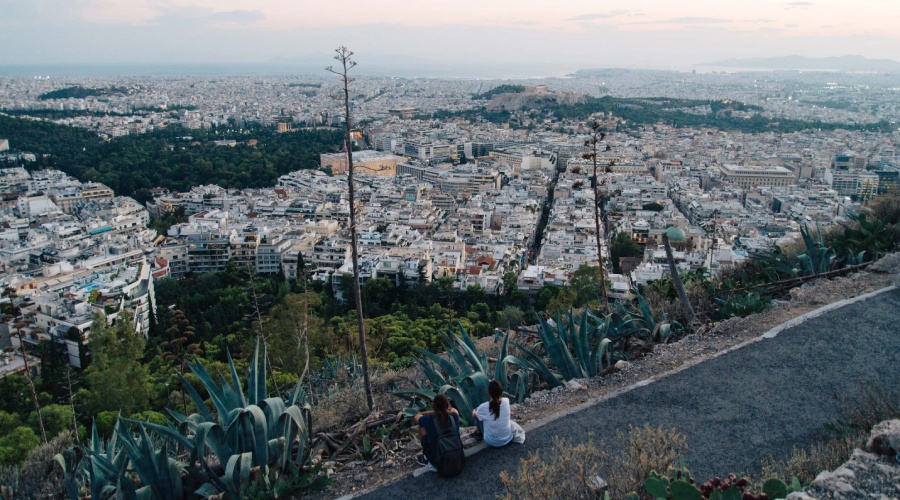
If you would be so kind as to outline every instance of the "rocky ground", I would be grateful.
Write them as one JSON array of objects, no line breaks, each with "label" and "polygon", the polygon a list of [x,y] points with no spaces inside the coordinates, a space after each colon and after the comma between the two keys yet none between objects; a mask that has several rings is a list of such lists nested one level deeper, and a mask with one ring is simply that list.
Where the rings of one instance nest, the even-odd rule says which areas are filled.
[{"label": "rocky ground", "polygon": [[841,499],[893,499],[900,498],[900,420],[889,420],[875,426],[865,447],[855,450],[849,461],[834,471],[825,471],[818,475],[811,485],[801,492],[791,493],[786,500]]},{"label": "rocky ground", "polygon": [[[688,336],[675,343],[655,346],[645,357],[629,362],[620,362],[614,372],[593,379],[573,381],[564,388],[537,392],[522,404],[512,405],[512,417],[523,426],[550,417],[556,413],[593,399],[606,396],[637,383],[698,362],[712,355],[759,337],[772,328],[825,305],[878,290],[893,284],[900,273],[900,253],[885,258],[856,274],[831,280],[819,280],[807,283],[790,291],[790,300],[776,301],[762,313],[745,318],[733,318],[707,327],[699,333]],[[370,461],[359,460],[343,464],[327,464],[334,472],[335,482],[315,497],[328,498],[359,494],[385,484],[410,473],[419,467],[415,458],[421,447],[411,432],[391,452]],[[472,446],[477,443],[470,436],[471,429],[464,429],[463,436],[465,445]],[[482,339],[489,350],[491,339]]]}]

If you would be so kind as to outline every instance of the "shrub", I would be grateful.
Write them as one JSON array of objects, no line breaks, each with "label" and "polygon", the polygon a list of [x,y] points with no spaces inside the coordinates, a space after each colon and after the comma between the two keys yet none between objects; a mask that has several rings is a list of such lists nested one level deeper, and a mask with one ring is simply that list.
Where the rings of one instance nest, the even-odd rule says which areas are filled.
[{"label": "shrub", "polygon": [[500,498],[507,499],[538,499],[555,498],[588,499],[596,498],[596,490],[593,484],[594,478],[599,476],[601,463],[608,458],[606,452],[601,450],[592,439],[573,448],[570,442],[554,436],[552,449],[548,454],[549,460],[542,459],[539,451],[535,452],[527,459],[523,459],[515,477],[503,471],[500,476],[507,492]]},{"label": "shrub", "polygon": [[591,436],[583,443],[573,447],[571,443],[555,437],[548,461],[543,459],[538,452],[523,460],[515,477],[504,472],[500,475],[507,492],[501,497],[506,499],[585,498],[597,498],[597,489],[595,480],[599,475],[608,483],[610,498],[625,498],[628,492],[643,491],[644,482],[653,470],[666,470],[675,464],[678,459],[687,449],[685,441],[674,429],[665,430],[661,427],[654,428],[647,424],[642,427],[630,427],[627,434],[621,431],[617,432],[615,449],[622,449],[618,454],[606,449],[601,449]]},{"label": "shrub", "polygon": [[[9,488],[6,494],[11,498],[52,498],[61,491],[65,491],[64,482],[65,478],[63,473],[54,459],[55,455],[73,446],[73,434],[68,431],[64,431],[47,443],[39,446],[30,451],[26,459],[20,466],[0,467],[0,486]],[[5,494],[0,493],[0,498]]]}]

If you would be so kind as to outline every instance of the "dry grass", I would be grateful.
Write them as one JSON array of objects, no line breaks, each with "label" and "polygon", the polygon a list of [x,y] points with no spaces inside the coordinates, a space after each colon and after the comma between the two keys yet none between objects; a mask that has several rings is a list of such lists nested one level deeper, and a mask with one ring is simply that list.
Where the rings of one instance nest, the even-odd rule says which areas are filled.
[{"label": "dry grass", "polygon": [[582,499],[596,498],[596,492],[592,485],[594,478],[600,474],[600,465],[606,456],[605,452],[599,449],[592,440],[574,447],[566,440],[555,437],[552,449],[548,454],[549,460],[543,460],[538,450],[527,459],[523,459],[515,477],[510,475],[505,471],[501,473],[501,479],[507,491],[501,498],[506,499],[536,499],[559,498]]},{"label": "dry grass", "polygon": [[[317,395],[313,409],[313,424],[314,432],[326,432],[338,429],[346,428],[358,422],[369,413],[366,402],[363,380],[361,376],[353,380],[346,381],[339,387],[327,394]],[[397,399],[391,393],[401,380],[401,376],[399,372],[392,370],[378,370],[372,376],[373,395],[376,409],[386,409],[391,407]]]},{"label": "dry grass", "polygon": [[500,477],[506,489],[503,499],[596,498],[595,478],[601,477],[608,483],[611,498],[623,498],[629,492],[643,490],[643,483],[653,470],[668,470],[687,449],[684,439],[674,430],[665,430],[660,427],[654,428],[645,423],[644,427],[630,427],[627,435],[620,431],[616,438],[618,452],[600,448],[591,436],[588,441],[573,447],[568,441],[556,438],[546,460],[537,451],[527,459],[523,460],[515,476],[503,472]]}]

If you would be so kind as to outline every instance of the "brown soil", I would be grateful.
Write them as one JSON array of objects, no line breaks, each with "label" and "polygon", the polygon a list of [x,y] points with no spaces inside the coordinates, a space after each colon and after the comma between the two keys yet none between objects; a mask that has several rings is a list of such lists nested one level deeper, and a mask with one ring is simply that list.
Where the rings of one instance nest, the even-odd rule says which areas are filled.
[{"label": "brown soil", "polygon": [[[828,304],[872,292],[894,284],[900,271],[900,254],[893,254],[872,265],[864,271],[845,277],[810,282],[790,291],[790,300],[776,301],[762,313],[745,318],[734,318],[710,325],[698,334],[689,335],[672,344],[657,345],[642,358],[620,365],[620,369],[601,377],[578,381],[569,388],[558,388],[552,391],[538,391],[522,404],[512,405],[512,418],[523,425],[551,416],[559,411],[623,389],[636,383],[698,361],[758,337],[778,325]],[[410,474],[419,467],[415,459],[421,447],[411,428],[384,455],[370,461],[357,460],[342,464],[330,462],[326,465],[334,472],[334,483],[323,491],[314,494],[314,498],[332,498],[348,495],[358,495]],[[491,356],[495,348],[491,337],[477,341]],[[463,429],[464,445],[471,446],[477,443],[470,436],[472,429]]]}]

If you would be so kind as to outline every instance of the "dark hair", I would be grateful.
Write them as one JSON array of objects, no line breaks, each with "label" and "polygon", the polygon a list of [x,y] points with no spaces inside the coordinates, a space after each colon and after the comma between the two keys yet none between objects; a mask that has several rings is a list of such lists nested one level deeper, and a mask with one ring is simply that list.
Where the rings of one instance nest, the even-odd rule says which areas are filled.
[{"label": "dark hair", "polygon": [[449,415],[448,410],[450,405],[449,400],[445,394],[439,394],[434,397],[433,404],[433,408],[441,428],[446,427]]},{"label": "dark hair", "polygon": [[488,392],[491,398],[489,405],[490,412],[494,414],[495,421],[500,415],[501,399],[503,394],[503,389],[501,385],[498,381],[494,380],[489,383]]}]

